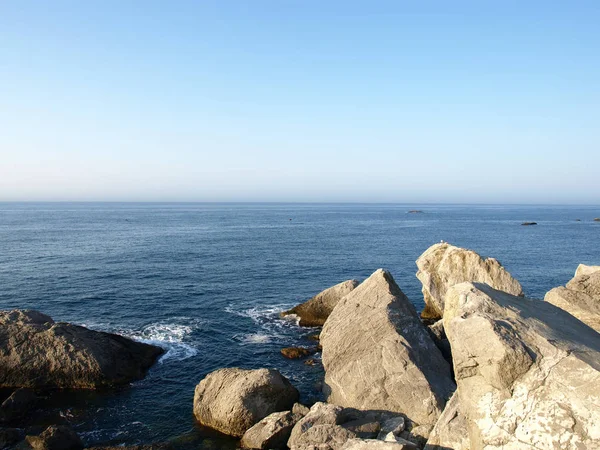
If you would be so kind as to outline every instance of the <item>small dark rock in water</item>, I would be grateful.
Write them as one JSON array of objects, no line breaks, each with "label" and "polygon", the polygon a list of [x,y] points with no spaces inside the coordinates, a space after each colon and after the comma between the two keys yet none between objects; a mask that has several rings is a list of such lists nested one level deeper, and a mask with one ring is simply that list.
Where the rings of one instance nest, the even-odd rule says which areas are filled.
[{"label": "small dark rock in water", "polygon": [[79,450],[83,449],[83,444],[79,436],[68,426],[62,425],[58,426],[54,425],[47,428],[44,432],[37,436],[27,436],[26,440],[30,447],[36,450]]},{"label": "small dark rock in water", "polygon": [[600,222],[600,218],[594,218],[594,221],[599,222]]},{"label": "small dark rock in water", "polygon": [[524,222],[520,225],[524,226],[528,226],[537,225],[537,223],[535,222]]},{"label": "small dark rock in water", "polygon": [[309,336],[308,334],[307,339],[315,341],[319,341],[320,337],[320,333],[315,333],[310,335]]},{"label": "small dark rock in water", "polygon": [[303,362],[305,363],[303,364],[311,366],[315,365],[316,361],[313,359],[309,359]]},{"label": "small dark rock in water", "polygon": [[289,359],[299,359],[310,355],[316,352],[318,349],[311,349],[300,347],[289,347],[281,350],[281,354],[285,357]]},{"label": "small dark rock in water", "polygon": [[576,219],[574,220],[579,222],[582,220],[580,219]]},{"label": "small dark rock in water", "polygon": [[413,214],[419,213],[423,213],[423,211],[421,210],[411,210],[407,212]]}]

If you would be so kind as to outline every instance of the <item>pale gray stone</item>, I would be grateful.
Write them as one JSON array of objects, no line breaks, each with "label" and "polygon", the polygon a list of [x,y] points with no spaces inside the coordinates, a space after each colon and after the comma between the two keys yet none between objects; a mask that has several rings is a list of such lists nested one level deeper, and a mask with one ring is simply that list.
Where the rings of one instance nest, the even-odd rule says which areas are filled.
[{"label": "pale gray stone", "polygon": [[366,439],[351,439],[343,446],[341,450],[417,450],[418,448],[414,443],[401,439],[391,442],[385,442],[380,440]]},{"label": "pale gray stone", "polygon": [[339,302],[327,321],[321,333],[322,359],[326,372],[324,389],[330,403],[362,410],[381,410],[405,414],[418,424],[435,423],[445,404],[455,388],[451,378],[450,368],[421,322],[414,307],[402,292],[388,272],[380,269]]},{"label": "pale gray stone", "polygon": [[252,426],[273,412],[290,410],[299,397],[298,391],[292,386],[288,380],[277,371],[272,369],[263,369],[249,370],[237,368],[225,368],[210,373],[196,386],[194,400],[194,415],[201,424],[233,436],[240,437]]},{"label": "pale gray stone", "polygon": [[438,420],[430,435],[424,450],[445,450],[449,449],[456,450],[470,450],[469,438],[466,420],[464,416],[460,411],[458,394],[456,392],[446,405],[444,411]]},{"label": "pale gray stone", "polygon": [[421,315],[425,319],[439,319],[443,316],[444,308],[444,298],[447,290],[454,285],[463,282],[480,282],[485,283],[497,289],[519,296],[523,295],[522,287],[518,281],[512,277],[496,259],[492,258],[484,259],[474,251],[458,247],[442,242],[429,247],[416,261],[418,269],[416,276],[421,281],[425,307]]},{"label": "pale gray stone", "polygon": [[463,283],[450,288],[445,298],[444,327],[452,346],[460,409],[465,418],[469,435],[470,448],[481,450],[513,450],[526,448],[545,449],[597,449],[600,436],[600,335],[569,314],[549,303],[514,296],[478,283]]},{"label": "pale gray stone", "polygon": [[243,448],[254,449],[285,449],[289,437],[294,426],[301,417],[290,411],[279,412],[273,413],[261,420],[246,431],[241,440],[241,444]]}]

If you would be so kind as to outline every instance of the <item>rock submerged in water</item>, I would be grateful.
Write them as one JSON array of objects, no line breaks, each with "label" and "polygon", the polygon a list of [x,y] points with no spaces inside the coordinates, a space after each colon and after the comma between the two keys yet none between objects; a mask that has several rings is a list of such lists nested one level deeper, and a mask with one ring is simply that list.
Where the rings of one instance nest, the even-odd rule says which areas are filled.
[{"label": "rock submerged in water", "polygon": [[442,318],[444,311],[444,298],[447,290],[456,284],[464,282],[478,282],[485,283],[496,289],[504,291],[521,297],[523,293],[520,283],[512,277],[496,259],[492,258],[484,259],[474,251],[454,246],[447,243],[438,243],[428,248],[416,261],[418,269],[416,276],[421,282],[425,304],[425,308],[421,314],[422,319],[435,320]]},{"label": "rock submerged in water", "polygon": [[565,287],[558,287],[551,290],[546,294],[544,300],[569,313],[595,330],[600,334],[600,266],[588,266],[580,264],[576,270],[575,277],[568,282]]},{"label": "rock submerged in water", "polygon": [[434,424],[456,387],[451,378],[450,367],[430,337],[425,327],[421,322],[414,307],[402,292],[389,272],[379,269],[358,287],[339,302],[327,321],[321,333],[322,357],[325,372],[325,389],[329,402],[339,405],[364,410],[382,410],[406,414],[410,419],[418,424]]},{"label": "rock submerged in water", "polygon": [[317,352],[317,348],[292,347],[287,347],[280,351],[283,356],[288,359],[300,359],[311,355]]},{"label": "rock submerged in water", "polygon": [[600,436],[600,335],[574,317],[549,303],[510,295],[480,283],[462,283],[452,287],[445,296],[444,327],[452,348],[460,410],[465,417],[471,449],[515,449],[526,448],[549,449],[596,449]]},{"label": "rock submerged in water", "polygon": [[532,226],[537,225],[537,222],[524,222],[520,225],[525,226]]},{"label": "rock submerged in water", "polygon": [[202,424],[228,435],[242,437],[246,431],[258,422],[274,412],[291,410],[294,403],[298,400],[299,394],[286,378],[277,371],[272,369],[261,369],[251,370],[236,368],[224,368],[210,373],[196,386],[193,409],[196,419]]},{"label": "rock submerged in water", "polygon": [[306,302],[299,305],[288,311],[283,312],[282,316],[292,315],[293,314],[299,316],[299,326],[313,327],[322,326],[323,325],[338,302],[342,298],[356,288],[360,283],[356,280],[348,280],[329,288],[321,292]]},{"label": "rock submerged in water", "polygon": [[90,389],[122,385],[141,378],[163,352],[161,348],[132,340],[118,335],[90,330],[84,327],[65,323],[56,323],[48,316],[33,310],[0,311],[0,387],[64,388]]}]

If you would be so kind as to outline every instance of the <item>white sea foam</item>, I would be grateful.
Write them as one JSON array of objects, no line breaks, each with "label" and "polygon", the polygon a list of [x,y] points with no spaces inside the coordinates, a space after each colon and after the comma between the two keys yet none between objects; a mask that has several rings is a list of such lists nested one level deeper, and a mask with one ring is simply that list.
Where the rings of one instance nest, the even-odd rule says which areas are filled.
[{"label": "white sea foam", "polygon": [[242,336],[240,340],[244,343],[251,344],[263,344],[271,342],[272,338],[272,337],[267,334],[257,333],[253,334],[249,334],[244,336]]}]

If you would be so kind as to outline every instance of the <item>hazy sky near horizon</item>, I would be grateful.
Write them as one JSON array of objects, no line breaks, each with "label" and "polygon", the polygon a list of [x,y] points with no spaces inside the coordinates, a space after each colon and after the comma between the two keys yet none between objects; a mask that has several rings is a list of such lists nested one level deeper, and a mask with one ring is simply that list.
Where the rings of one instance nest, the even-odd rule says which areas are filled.
[{"label": "hazy sky near horizon", "polygon": [[157,1],[6,1],[0,2],[0,200],[297,201],[543,203],[600,204],[600,1],[451,1]]}]

